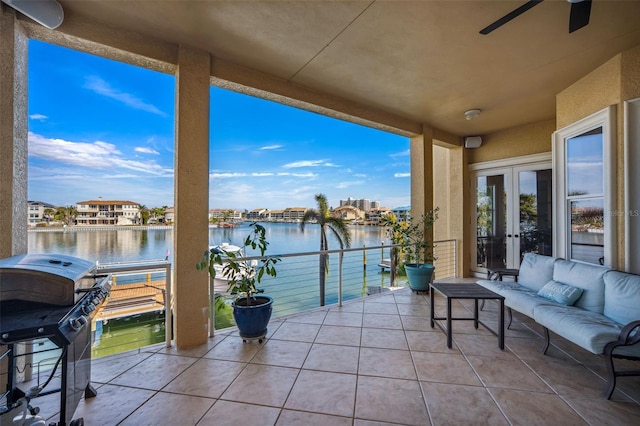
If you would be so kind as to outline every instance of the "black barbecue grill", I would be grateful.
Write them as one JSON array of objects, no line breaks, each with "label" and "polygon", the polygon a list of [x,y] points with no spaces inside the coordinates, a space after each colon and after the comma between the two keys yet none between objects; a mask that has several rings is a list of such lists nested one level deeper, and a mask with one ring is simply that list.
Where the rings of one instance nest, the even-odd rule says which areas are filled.
[{"label": "black barbecue grill", "polygon": [[[60,388],[52,392],[60,392],[59,426],[82,424],[82,420],[71,421],[81,397],[92,397],[97,394],[90,383],[91,367],[91,321],[108,296],[111,284],[109,275],[98,275],[96,265],[86,260],[64,255],[26,254],[0,259],[0,345],[7,345],[7,366],[6,405],[3,412],[9,412],[22,403],[25,393],[16,386],[15,361],[15,344],[46,337],[62,350],[60,361],[62,367]],[[52,393],[42,391],[40,395]]]}]

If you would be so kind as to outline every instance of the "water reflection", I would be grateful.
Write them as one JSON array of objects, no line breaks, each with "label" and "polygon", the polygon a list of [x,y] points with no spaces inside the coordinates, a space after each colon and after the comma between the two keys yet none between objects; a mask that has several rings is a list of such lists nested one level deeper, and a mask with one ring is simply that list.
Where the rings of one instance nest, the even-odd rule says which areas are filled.
[{"label": "water reflection", "polygon": [[[99,230],[75,229],[41,232],[37,231],[29,232],[28,239],[28,253],[51,253],[64,254],[102,263],[164,259],[167,252],[172,250],[173,240],[173,229],[169,227],[161,229],[141,229],[133,228],[122,230]],[[273,254],[284,254],[317,251],[320,244],[319,227],[312,224],[305,227],[304,233],[297,224],[273,223],[266,223],[267,237],[270,244],[267,252]],[[382,227],[355,226],[350,228],[352,233],[352,247],[379,246],[386,236]],[[209,241],[210,245],[228,242],[238,245],[242,243],[249,231],[248,225],[244,224],[235,228],[210,228],[209,233]],[[340,249],[337,240],[330,238],[330,249]]]}]

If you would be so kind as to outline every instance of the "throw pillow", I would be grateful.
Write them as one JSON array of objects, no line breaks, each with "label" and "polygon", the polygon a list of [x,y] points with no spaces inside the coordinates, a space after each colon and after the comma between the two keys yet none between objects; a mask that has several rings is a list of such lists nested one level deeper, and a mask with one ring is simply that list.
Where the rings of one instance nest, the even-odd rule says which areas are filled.
[{"label": "throw pillow", "polygon": [[580,297],[582,295],[583,289],[566,284],[551,280],[539,290],[538,295],[542,297],[556,302],[563,305],[570,306],[574,304]]}]

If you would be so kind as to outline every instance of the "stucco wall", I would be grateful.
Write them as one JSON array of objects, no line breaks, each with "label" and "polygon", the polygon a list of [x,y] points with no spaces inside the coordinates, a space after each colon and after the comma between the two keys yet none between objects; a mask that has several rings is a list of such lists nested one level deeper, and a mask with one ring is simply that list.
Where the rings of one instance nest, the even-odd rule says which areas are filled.
[{"label": "stucco wall", "polygon": [[[617,193],[615,194],[616,202],[615,210],[623,212],[625,208],[624,191],[624,139],[625,141],[623,106],[624,101],[640,97],[640,45],[616,56],[581,79],[557,95],[557,121],[559,129],[567,126],[591,114],[611,105],[616,105],[616,165],[615,163]],[[625,262],[625,221],[630,219],[624,216],[624,220],[617,220],[617,251],[618,255],[617,264],[620,268]],[[629,196],[638,196],[633,193]]]},{"label": "stucco wall", "polygon": [[621,97],[623,101],[634,99],[640,97],[640,46],[637,47],[621,54],[622,59],[621,64],[622,81],[621,82]]},{"label": "stucco wall", "polygon": [[508,129],[498,132],[482,136],[483,142],[481,147],[473,149],[467,149],[468,164],[514,157],[547,152],[551,152],[551,139],[552,135],[555,130],[555,119],[545,121]]},{"label": "stucco wall", "polygon": [[451,177],[449,151],[448,149],[433,145],[433,170],[437,172],[433,175],[434,193],[434,208],[439,207],[439,217],[434,228],[434,240],[441,240],[449,238],[449,215],[451,208],[451,201],[449,197],[450,192]]},{"label": "stucco wall", "polygon": [[622,56],[618,55],[567,88],[556,96],[557,129],[561,129],[610,105],[620,103],[621,75]]}]

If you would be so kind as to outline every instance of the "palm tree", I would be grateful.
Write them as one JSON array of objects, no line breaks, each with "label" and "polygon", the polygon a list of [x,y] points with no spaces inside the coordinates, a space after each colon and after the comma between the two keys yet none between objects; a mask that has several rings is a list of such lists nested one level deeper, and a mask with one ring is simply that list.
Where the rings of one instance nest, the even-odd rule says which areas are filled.
[{"label": "palm tree", "polygon": [[[345,221],[342,219],[331,216],[326,196],[323,194],[316,194],[315,199],[319,205],[317,210],[310,209],[306,211],[300,224],[301,231],[304,232],[305,225],[313,220],[320,226],[320,251],[325,251],[329,250],[329,244],[327,236],[327,230],[330,230],[339,242],[341,249],[349,248],[351,243],[351,236]],[[325,279],[329,264],[329,254],[321,254],[319,258],[320,307],[325,305]]]},{"label": "palm tree", "polygon": [[145,206],[147,205],[139,204],[138,207],[139,211],[139,215],[141,222],[142,225],[146,224],[149,218],[150,214],[150,210]]},{"label": "palm tree", "polygon": [[63,224],[69,226],[73,224],[78,214],[77,209],[73,206],[68,206],[66,207],[58,207],[55,214],[54,219],[63,222]]},{"label": "palm tree", "polygon": [[49,225],[51,218],[53,218],[56,212],[56,210],[52,208],[45,208],[43,214],[44,214],[44,218],[46,222],[47,225]]}]

